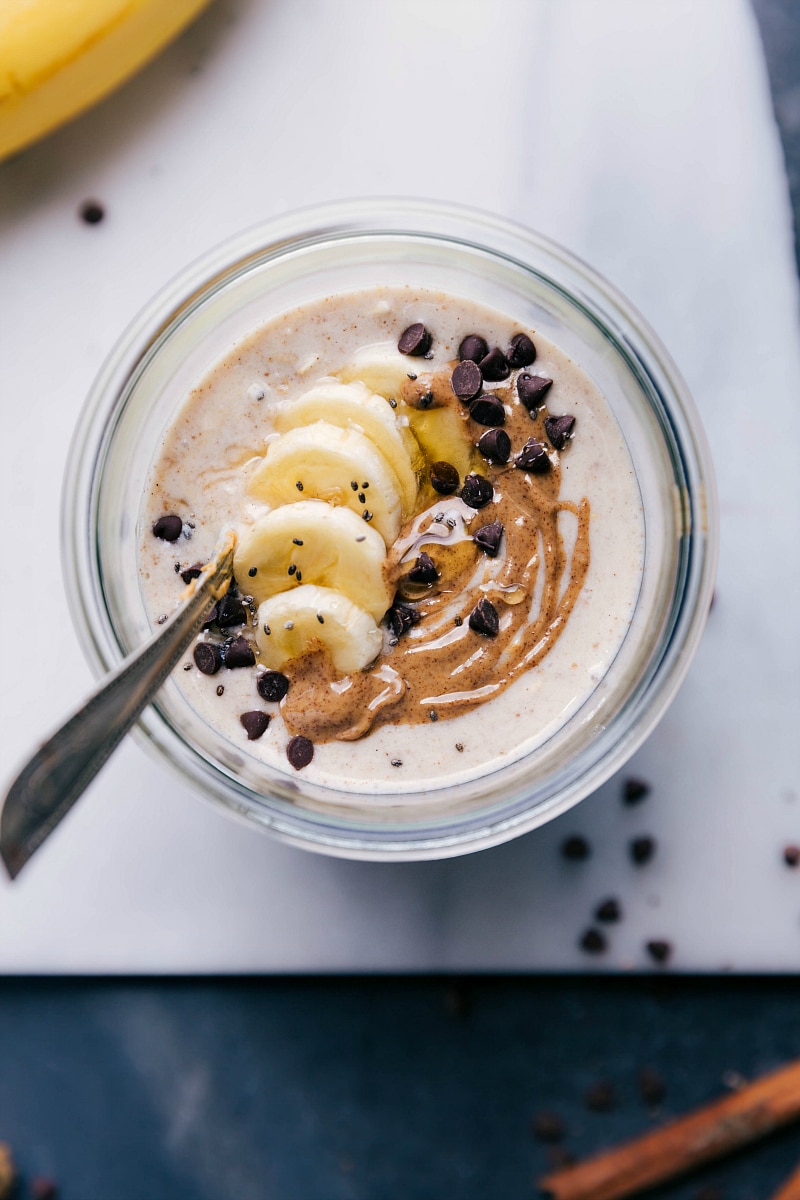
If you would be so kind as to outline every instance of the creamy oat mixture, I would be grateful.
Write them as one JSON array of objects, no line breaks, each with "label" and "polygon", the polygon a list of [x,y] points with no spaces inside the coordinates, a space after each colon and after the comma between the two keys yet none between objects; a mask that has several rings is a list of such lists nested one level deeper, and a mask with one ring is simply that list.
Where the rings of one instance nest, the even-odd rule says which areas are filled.
[{"label": "creamy oat mixture", "polygon": [[[176,673],[176,682],[196,711],[235,745],[281,770],[340,787],[386,792],[440,785],[486,772],[529,751],[555,733],[590,695],[620,649],[638,597],[644,550],[643,518],[634,470],[620,430],[599,392],[577,365],[535,331],[464,298],[407,288],[388,288],[326,298],[276,318],[249,336],[197,384],[165,433],[141,512],[140,582],[153,622],[174,611],[193,566],[204,561],[225,526],[238,531],[237,589]],[[341,489],[331,484],[341,461],[359,463]],[[487,343],[463,343],[476,334]]]}]

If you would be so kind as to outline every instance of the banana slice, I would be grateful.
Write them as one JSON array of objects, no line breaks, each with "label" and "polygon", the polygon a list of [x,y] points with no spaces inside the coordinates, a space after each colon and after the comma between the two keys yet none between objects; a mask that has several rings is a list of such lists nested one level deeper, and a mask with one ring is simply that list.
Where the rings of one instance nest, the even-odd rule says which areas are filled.
[{"label": "banana slice", "polygon": [[380,654],[383,642],[381,630],[369,614],[341,593],[329,588],[304,584],[294,590],[277,594],[264,601],[258,608],[259,623],[256,638],[263,663],[271,669],[279,669],[289,661],[311,651],[325,649],[337,674],[345,675],[362,670]]},{"label": "banana slice", "polygon": [[402,513],[399,484],[395,473],[384,456],[364,434],[354,429],[342,429],[326,421],[318,421],[311,425],[290,430],[269,444],[263,460],[250,477],[247,492],[274,507],[297,501],[301,496],[322,499],[331,504],[351,508],[367,525],[371,525],[381,534],[387,547],[393,543],[399,533]]},{"label": "banana slice", "polygon": [[464,419],[451,408],[443,407],[424,410],[409,409],[408,414],[411,430],[430,464],[442,460],[453,463],[462,479],[480,462],[466,436]]},{"label": "banana slice", "polygon": [[386,398],[400,399],[403,385],[411,374],[420,375],[425,369],[422,360],[400,354],[394,342],[383,342],[360,348],[350,362],[336,373],[343,382],[360,381],[369,389]]},{"label": "banana slice", "polygon": [[341,428],[354,428],[365,434],[388,460],[398,479],[404,511],[407,515],[414,509],[419,484],[411,462],[418,453],[415,440],[408,430],[400,428],[393,410],[386,399],[373,393],[361,382],[342,383],[328,382],[319,384],[302,396],[277,408],[274,413],[275,427],[282,432],[323,419]]},{"label": "banana slice", "polygon": [[260,603],[277,592],[303,590],[306,585],[315,584],[339,591],[379,622],[391,604],[392,593],[384,574],[385,548],[382,536],[348,508],[334,507],[320,500],[307,500],[273,509],[258,520],[254,526],[240,535],[234,559],[234,572],[242,587]]}]

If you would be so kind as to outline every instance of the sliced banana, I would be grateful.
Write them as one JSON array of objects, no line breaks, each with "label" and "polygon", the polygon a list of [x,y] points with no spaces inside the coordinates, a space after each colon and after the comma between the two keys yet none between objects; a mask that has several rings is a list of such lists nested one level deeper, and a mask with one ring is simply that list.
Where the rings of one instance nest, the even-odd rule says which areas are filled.
[{"label": "sliced banana", "polygon": [[383,640],[381,630],[371,616],[341,593],[329,588],[304,584],[291,591],[277,594],[264,601],[258,608],[259,623],[256,637],[263,663],[271,669],[279,669],[293,659],[318,649],[327,651],[336,673],[345,675],[362,670],[372,662],[381,651]]},{"label": "sliced banana", "polygon": [[348,508],[332,506],[320,500],[311,499],[273,509],[240,535],[234,560],[234,573],[242,588],[251,594],[258,604],[276,593],[316,584],[340,591],[379,622],[391,604],[392,594],[384,570],[386,548],[381,535]]},{"label": "sliced banana", "polygon": [[351,509],[368,525],[372,525],[381,534],[387,547],[396,539],[401,525],[402,511],[399,482],[388,461],[367,436],[355,429],[343,429],[326,421],[318,421],[311,425],[289,430],[269,444],[261,464],[257,466],[248,483],[248,492],[273,507],[291,503],[302,497],[316,498]]},{"label": "sliced banana", "polygon": [[410,427],[429,463],[440,461],[450,462],[457,469],[462,480],[476,465],[475,453],[465,434],[465,421],[456,411],[446,407],[425,410],[408,409]]},{"label": "sliced banana", "polygon": [[418,452],[416,441],[407,429],[400,428],[394,411],[383,396],[374,394],[361,382],[342,383],[330,381],[321,383],[293,401],[283,404],[274,411],[275,428],[282,432],[323,419],[341,428],[354,428],[365,434],[388,460],[398,479],[404,511],[408,515],[413,509],[417,500],[418,482],[412,463]]},{"label": "sliced banana", "polygon": [[382,342],[360,348],[350,362],[336,373],[343,382],[360,381],[369,389],[386,398],[400,400],[403,386],[410,374],[421,375],[425,369],[422,360],[400,354],[394,342]]}]

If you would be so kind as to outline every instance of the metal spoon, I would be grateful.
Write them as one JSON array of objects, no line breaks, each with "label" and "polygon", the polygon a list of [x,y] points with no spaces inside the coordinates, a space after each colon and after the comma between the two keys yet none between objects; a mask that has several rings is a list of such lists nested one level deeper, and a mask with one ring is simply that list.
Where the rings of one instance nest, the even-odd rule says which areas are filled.
[{"label": "metal spoon", "polygon": [[28,860],[76,802],[155,694],[199,630],[212,606],[227,592],[232,576],[236,535],[230,531],[222,537],[212,557],[190,589],[184,602],[168,621],[141,649],[129,656],[79,710],[46,741],[25,766],[7,792],[0,820],[0,854],[12,879],[16,877]]}]

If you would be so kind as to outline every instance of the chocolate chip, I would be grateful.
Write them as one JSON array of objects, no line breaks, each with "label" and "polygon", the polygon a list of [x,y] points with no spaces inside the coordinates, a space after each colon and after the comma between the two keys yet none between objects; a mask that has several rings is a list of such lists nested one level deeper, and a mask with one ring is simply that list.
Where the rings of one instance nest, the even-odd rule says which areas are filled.
[{"label": "chocolate chip", "polygon": [[478,473],[470,473],[465,478],[461,493],[461,498],[465,504],[474,509],[479,509],[485,506],[493,499],[494,491],[491,481]]},{"label": "chocolate chip", "polygon": [[185,584],[188,584],[195,579],[199,577],[202,572],[202,564],[197,563],[184,569],[180,573],[182,579]]},{"label": "chocolate chip", "polygon": [[594,916],[596,920],[607,923],[613,923],[619,921],[622,915],[621,908],[618,900],[614,898],[609,898],[597,906]]},{"label": "chocolate chip", "polygon": [[491,382],[498,382],[507,379],[510,373],[510,369],[507,359],[499,347],[495,347],[482,358],[478,364],[484,380]]},{"label": "chocolate chip", "polygon": [[487,342],[482,336],[474,334],[469,334],[462,341],[459,348],[459,359],[462,361],[472,361],[477,364],[487,355],[489,347]]},{"label": "chocolate chip", "polygon": [[530,437],[514,460],[514,465],[519,469],[535,474],[542,474],[550,470],[551,464],[545,446],[535,438]]},{"label": "chocolate chip", "polygon": [[212,625],[216,623],[218,611],[218,605],[214,604],[212,608],[210,609],[203,622],[202,629],[207,629]]},{"label": "chocolate chip", "polygon": [[432,464],[430,470],[430,479],[432,487],[439,494],[446,495],[454,493],[459,487],[460,479],[457,469],[447,461],[439,460]]},{"label": "chocolate chip", "polygon": [[100,223],[103,219],[105,215],[104,208],[96,201],[91,200],[86,202],[81,206],[80,213],[81,219],[86,223],[92,225]]},{"label": "chocolate chip", "polygon": [[800,862],[800,846],[794,845],[787,845],[784,849],[783,854],[784,860],[787,865],[793,868],[797,867]]},{"label": "chocolate chip", "polygon": [[646,942],[646,948],[652,959],[659,964],[663,964],[667,962],[672,954],[673,947],[669,941],[656,939]]},{"label": "chocolate chip", "polygon": [[639,1072],[638,1081],[639,1094],[646,1105],[653,1106],[662,1103],[666,1095],[666,1088],[663,1080],[657,1072],[650,1068],[644,1068]]},{"label": "chocolate chip", "polygon": [[504,407],[501,401],[496,395],[486,394],[473,401],[469,407],[470,418],[479,424],[493,427],[502,426],[505,422],[506,416]]},{"label": "chocolate chip", "polygon": [[536,359],[536,349],[532,340],[525,333],[519,333],[512,337],[507,353],[507,360],[511,367],[515,369],[531,365]]},{"label": "chocolate chip", "polygon": [[544,376],[525,374],[519,376],[517,380],[517,391],[520,401],[528,411],[534,411],[543,404],[546,394],[552,385],[552,379]]},{"label": "chocolate chip", "polygon": [[653,856],[655,852],[656,846],[655,840],[649,836],[641,836],[631,840],[629,846],[630,857],[636,865],[642,865],[649,861]]},{"label": "chocolate chip", "polygon": [[417,558],[414,566],[407,576],[411,582],[425,584],[433,583],[440,577],[433,561],[427,553],[422,552]]},{"label": "chocolate chip", "polygon": [[291,738],[286,749],[286,753],[289,762],[297,771],[307,766],[312,760],[314,752],[314,746],[311,740],[301,735],[298,735]]},{"label": "chocolate chip", "polygon": [[217,609],[216,623],[221,628],[229,628],[246,623],[247,615],[244,605],[238,594],[231,594],[231,590],[218,602]]},{"label": "chocolate chip", "polygon": [[562,842],[560,850],[562,857],[571,861],[582,861],[588,859],[591,854],[591,848],[587,839],[580,835],[575,834],[569,836]]},{"label": "chocolate chip", "polygon": [[607,947],[607,943],[605,935],[600,931],[594,928],[588,928],[581,937],[579,943],[581,949],[586,953],[595,954],[603,953]]},{"label": "chocolate chip", "polygon": [[473,536],[473,540],[489,557],[493,558],[497,556],[504,531],[502,522],[496,521],[478,528]]},{"label": "chocolate chip", "polygon": [[634,805],[640,802],[650,793],[651,789],[650,785],[639,778],[632,777],[626,779],[623,784],[622,795],[623,803],[630,806]]},{"label": "chocolate chip", "polygon": [[545,430],[548,438],[554,448],[559,451],[563,449],[572,434],[576,419],[568,414],[556,417],[551,416],[545,419]]},{"label": "chocolate chip", "polygon": [[470,628],[478,634],[489,637],[496,637],[499,631],[499,617],[495,606],[484,596],[476,605],[470,614],[468,623]]},{"label": "chocolate chip", "polygon": [[562,1119],[556,1114],[550,1111],[545,1110],[535,1113],[531,1121],[531,1130],[535,1138],[541,1142],[553,1144],[562,1141],[565,1135],[565,1128]]},{"label": "chocolate chip", "polygon": [[183,526],[182,518],[174,514],[170,514],[161,517],[156,520],[152,527],[152,531],[155,537],[170,542],[176,541],[180,537]]},{"label": "chocolate chip", "polygon": [[241,635],[228,644],[224,652],[224,663],[227,668],[234,669],[255,666],[255,655],[249,641]]},{"label": "chocolate chip", "polygon": [[587,1090],[584,1096],[584,1101],[587,1108],[596,1112],[610,1112],[616,1107],[616,1098],[614,1090],[610,1083],[603,1081],[598,1081]]},{"label": "chocolate chip", "polygon": [[500,428],[491,428],[481,435],[477,443],[477,447],[481,454],[490,461],[499,464],[505,464],[508,460],[511,450],[511,441],[506,431]]},{"label": "chocolate chip", "polygon": [[398,340],[398,350],[405,355],[417,357],[421,357],[428,353],[431,343],[431,336],[423,323],[415,323],[405,329]]},{"label": "chocolate chip", "polygon": [[286,695],[289,689],[289,680],[284,674],[273,670],[268,670],[260,675],[256,682],[257,691],[264,700],[275,703],[281,701]]},{"label": "chocolate chip", "polygon": [[205,642],[197,642],[193,653],[194,661],[200,672],[205,675],[214,675],[221,668],[223,660],[221,647],[217,643]]},{"label": "chocolate chip", "polygon": [[396,601],[388,611],[387,617],[395,637],[400,638],[413,626],[421,620],[421,614],[414,606]]},{"label": "chocolate chip", "polygon": [[452,390],[459,399],[469,401],[478,395],[483,385],[483,378],[480,370],[476,363],[469,359],[462,362],[454,369],[451,380]]},{"label": "chocolate chip", "polygon": [[251,710],[240,715],[240,721],[247,734],[248,740],[252,741],[257,740],[265,733],[270,723],[271,717],[263,711],[257,710]]}]

